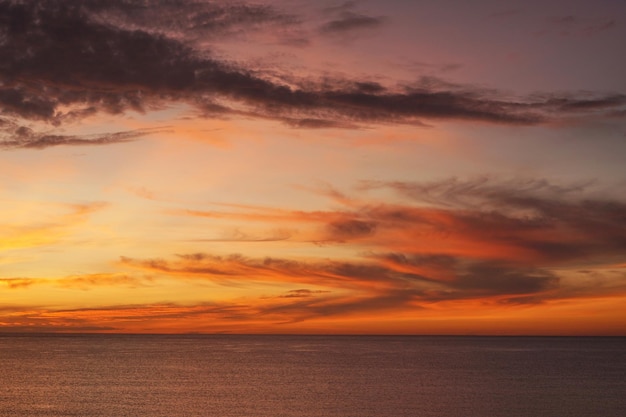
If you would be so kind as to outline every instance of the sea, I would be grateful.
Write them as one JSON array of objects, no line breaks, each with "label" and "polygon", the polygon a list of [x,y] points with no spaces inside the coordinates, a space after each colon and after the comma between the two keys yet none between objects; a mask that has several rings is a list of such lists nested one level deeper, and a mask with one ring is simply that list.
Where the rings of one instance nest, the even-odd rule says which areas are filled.
[{"label": "sea", "polygon": [[410,336],[300,336],[196,335],[0,335],[0,416],[135,417],[323,417],[622,417],[626,416],[626,337],[492,337]]}]

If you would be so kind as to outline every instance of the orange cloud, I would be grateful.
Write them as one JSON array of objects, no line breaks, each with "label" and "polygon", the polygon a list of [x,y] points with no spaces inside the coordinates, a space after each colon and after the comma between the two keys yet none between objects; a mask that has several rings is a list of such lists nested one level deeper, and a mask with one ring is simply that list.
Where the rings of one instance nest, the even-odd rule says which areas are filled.
[{"label": "orange cloud", "polygon": [[[33,247],[47,245],[56,242],[71,232],[72,228],[84,222],[90,215],[106,206],[105,203],[96,202],[84,204],[73,204],[63,205],[63,207],[69,209],[70,213],[60,214],[55,217],[45,214],[43,218],[29,218],[23,221],[24,224],[0,224],[0,248],[5,249],[11,249]],[[20,203],[15,210],[24,210]],[[29,207],[30,203],[22,203],[25,207]]]},{"label": "orange cloud", "polygon": [[242,205],[223,205],[232,210],[213,211],[201,210],[182,210],[173,213],[208,219],[238,221],[243,225],[253,223],[271,224],[278,229],[301,228],[288,240],[321,243],[347,243],[378,251],[414,254],[442,254],[467,258],[554,267],[574,262],[591,262],[595,259],[607,259],[621,256],[626,248],[626,226],[622,213],[626,211],[626,202],[586,197],[583,186],[562,187],[539,180],[532,180],[506,183],[487,179],[469,181],[450,180],[431,183],[365,183],[361,188],[362,192],[379,188],[392,189],[405,201],[398,203],[390,203],[364,195],[359,198],[350,198],[342,194],[340,199],[335,199],[336,191],[329,196],[342,205],[339,209],[322,211],[306,211]]},{"label": "orange cloud", "polygon": [[[367,190],[357,199],[344,195],[338,208],[321,211],[303,211],[225,204],[226,210],[176,212],[195,218],[239,220],[243,229],[257,223],[288,229],[293,227],[305,230],[298,235],[312,238],[303,242],[320,242],[352,249],[352,256],[317,257],[224,255],[193,251],[168,257],[142,258],[122,256],[116,266],[123,271],[107,274],[75,275],[51,279],[3,278],[0,282],[17,292],[44,284],[62,288],[85,289],[101,286],[126,287],[130,292],[143,285],[161,285],[164,279],[187,287],[199,281],[236,288],[209,302],[190,297],[186,303],[165,292],[155,293],[163,302],[147,301],[143,304],[119,306],[107,300],[98,308],[58,309],[36,306],[0,313],[0,323],[6,331],[17,329],[63,331],[179,332],[183,331],[284,332],[339,332],[350,324],[352,332],[409,332],[434,332],[435,323],[443,323],[437,332],[462,332],[464,327],[470,332],[523,334],[533,322],[538,332],[558,331],[555,319],[544,325],[537,324],[539,314],[554,313],[563,321],[566,313],[581,316],[595,305],[603,311],[571,331],[593,333],[592,323],[603,322],[607,333],[616,332],[620,317],[605,306],[614,306],[626,299],[626,274],[623,270],[623,202],[579,197],[581,192],[533,182],[524,190],[511,193],[503,182],[484,182],[420,184],[372,184],[368,187],[388,187],[399,192],[401,202],[391,203],[368,197]],[[98,207],[76,206],[69,217],[79,221]],[[250,240],[251,235],[243,232],[233,237],[233,242]],[[139,277],[123,269],[143,271]],[[603,214],[600,218],[589,218],[591,212]],[[158,282],[144,276],[160,277]],[[512,327],[504,329],[507,318]],[[246,291],[252,286],[262,290]]]},{"label": "orange cloud", "polygon": [[87,290],[99,286],[124,286],[130,288],[135,288],[145,286],[153,280],[148,277],[135,277],[124,274],[116,273],[93,273],[95,274],[75,275],[59,278],[27,278],[23,277],[7,278],[0,278],[0,284],[4,284],[9,289],[21,289],[33,286],[45,285],[63,288],[67,288]]}]

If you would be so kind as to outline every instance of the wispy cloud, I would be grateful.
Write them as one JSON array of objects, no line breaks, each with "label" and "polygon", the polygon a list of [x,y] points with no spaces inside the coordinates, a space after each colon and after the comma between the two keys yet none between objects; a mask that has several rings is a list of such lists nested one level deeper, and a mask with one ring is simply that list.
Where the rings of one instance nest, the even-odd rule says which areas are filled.
[{"label": "wispy cloud", "polygon": [[334,35],[344,35],[350,32],[358,31],[362,29],[372,29],[381,26],[387,19],[383,16],[372,16],[365,12],[358,11],[359,5],[357,1],[346,1],[342,3],[322,9],[322,12],[325,16],[327,20],[319,29],[320,33]]},{"label": "wispy cloud", "polygon": [[[559,280],[556,274],[547,270],[494,261],[478,261],[444,255],[450,261],[434,268],[428,261],[428,256],[397,254],[368,255],[360,261],[320,260],[297,261],[288,259],[272,258],[255,259],[239,255],[221,256],[206,254],[180,255],[177,260],[152,259],[144,260],[122,258],[123,264],[152,272],[179,275],[193,275],[219,282],[240,279],[281,282],[285,283],[317,285],[337,290],[348,291],[371,300],[380,297],[386,298],[393,294],[397,298],[402,297],[408,305],[449,300],[478,299],[494,297],[499,299],[514,298],[523,294],[542,294],[558,287]],[[299,298],[304,294],[289,294],[281,298]],[[330,297],[337,301],[332,291]]]},{"label": "wispy cloud", "polygon": [[375,28],[380,26],[384,23],[385,19],[384,17],[376,17],[345,11],[340,14],[337,19],[329,21],[320,27],[320,32],[327,34],[333,34],[344,33],[356,30]]},{"label": "wispy cloud", "polygon": [[145,277],[135,277],[124,274],[114,273],[93,273],[95,274],[78,275],[74,275],[58,278],[34,278],[30,277],[0,278],[0,284],[5,284],[8,289],[20,289],[35,286],[43,285],[74,289],[87,290],[102,286],[122,286],[132,288],[142,287],[151,282],[151,278]]},{"label": "wispy cloud", "polygon": [[0,248],[7,249],[12,249],[34,247],[48,245],[57,242],[64,237],[72,232],[73,228],[86,221],[91,214],[106,207],[106,203],[98,202],[91,202],[93,203],[63,205],[67,212],[66,213],[53,216],[48,216],[21,223],[15,222],[0,222],[0,231],[2,238],[0,241]]},{"label": "wispy cloud", "polygon": [[538,35],[545,36],[549,35],[567,37],[572,36],[583,36],[585,37],[598,35],[614,28],[617,24],[616,19],[609,17],[601,18],[585,17],[570,15],[560,15],[556,16],[551,16],[546,19],[548,27],[536,33]]},{"label": "wispy cloud", "polygon": [[138,138],[165,131],[166,129],[157,128],[143,129],[109,133],[86,135],[68,135],[37,132],[25,126],[18,126],[8,121],[4,121],[0,120],[0,148],[7,149],[44,149],[49,147],[66,145],[77,146],[107,145],[112,144],[129,142]]}]

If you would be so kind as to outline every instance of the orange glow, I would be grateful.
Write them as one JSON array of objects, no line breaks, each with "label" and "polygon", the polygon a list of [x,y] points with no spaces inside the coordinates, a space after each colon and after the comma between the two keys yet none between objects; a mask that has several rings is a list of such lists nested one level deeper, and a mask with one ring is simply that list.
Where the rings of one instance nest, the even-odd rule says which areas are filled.
[{"label": "orange glow", "polygon": [[[184,0],[176,3],[175,17],[163,2],[151,1],[149,7],[132,7],[126,2],[67,2],[8,2],[5,8],[19,10],[19,31],[0,18],[0,332],[263,333],[532,334],[626,334],[626,172],[624,168],[626,96],[624,88],[626,25],[577,18],[591,14],[619,16],[624,6],[578,2],[569,17],[544,19],[544,5],[526,13],[499,13],[492,2],[450,9],[435,2],[267,2],[248,8],[246,0],[234,7]],[[73,36],[76,18],[81,21],[81,36]],[[516,63],[508,59],[511,47],[519,51]]]}]

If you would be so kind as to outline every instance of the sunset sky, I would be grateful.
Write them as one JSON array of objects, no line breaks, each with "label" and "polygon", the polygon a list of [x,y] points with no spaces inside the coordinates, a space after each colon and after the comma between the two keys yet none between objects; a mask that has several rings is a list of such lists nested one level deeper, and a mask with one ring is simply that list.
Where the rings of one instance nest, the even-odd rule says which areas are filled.
[{"label": "sunset sky", "polygon": [[0,1],[0,332],[256,333],[626,335],[626,4],[623,0],[501,1],[430,0],[284,1],[247,2],[187,0]]}]

